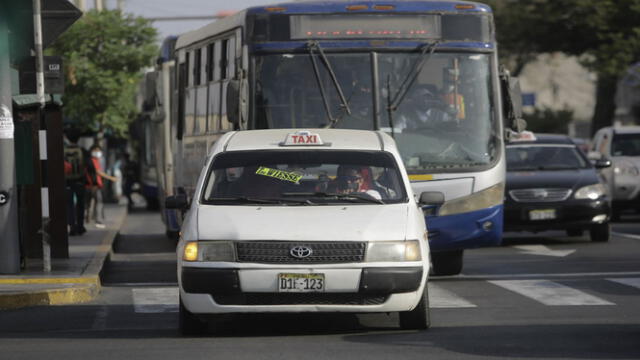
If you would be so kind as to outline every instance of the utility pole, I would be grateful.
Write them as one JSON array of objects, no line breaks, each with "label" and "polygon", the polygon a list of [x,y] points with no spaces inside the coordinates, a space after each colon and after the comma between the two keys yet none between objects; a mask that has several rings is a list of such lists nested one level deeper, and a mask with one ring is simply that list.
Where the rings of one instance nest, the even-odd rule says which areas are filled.
[{"label": "utility pole", "polygon": [[86,0],[76,0],[75,2],[77,7],[83,12],[87,11],[86,10]]},{"label": "utility pole", "polygon": [[95,9],[98,11],[102,11],[103,9],[103,0],[95,0]]},{"label": "utility pole", "polygon": [[46,124],[44,115],[46,102],[45,98],[44,85],[43,48],[42,19],[41,0],[33,0],[33,13],[34,41],[36,69],[36,84],[37,98],[40,105],[38,112],[38,117],[40,124],[39,138],[42,181],[41,197],[42,215],[42,222],[41,231],[43,242],[43,263],[44,271],[51,272],[51,251],[49,235],[49,196],[47,168],[46,164],[47,158]]},{"label": "utility pole", "polygon": [[0,274],[15,274],[20,272],[20,251],[18,225],[18,211],[14,141],[14,125],[12,113],[12,97],[10,63],[9,36],[8,22],[6,9],[0,3],[0,235]]},{"label": "utility pole", "polygon": [[117,0],[117,6],[118,10],[123,11],[124,11],[124,6],[125,0]]}]

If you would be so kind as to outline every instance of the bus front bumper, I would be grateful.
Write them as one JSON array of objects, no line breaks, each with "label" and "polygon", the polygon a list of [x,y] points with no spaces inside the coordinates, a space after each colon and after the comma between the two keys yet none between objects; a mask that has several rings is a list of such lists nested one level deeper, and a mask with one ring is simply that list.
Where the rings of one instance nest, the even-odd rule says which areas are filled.
[{"label": "bus front bumper", "polygon": [[502,240],[503,226],[503,205],[499,205],[490,208],[459,214],[440,216],[428,216],[425,218],[428,231],[429,244],[432,252],[443,251],[460,250],[470,248],[496,246],[500,245]]}]

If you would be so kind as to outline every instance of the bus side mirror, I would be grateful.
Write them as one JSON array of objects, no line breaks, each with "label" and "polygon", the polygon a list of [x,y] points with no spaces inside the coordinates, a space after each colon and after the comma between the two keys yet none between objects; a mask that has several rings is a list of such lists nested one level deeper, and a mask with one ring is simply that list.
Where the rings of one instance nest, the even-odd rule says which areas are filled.
[{"label": "bus side mirror", "polygon": [[167,197],[165,201],[165,208],[168,209],[173,209],[184,210],[188,208],[189,204],[186,194],[177,194],[179,195],[175,195]]},{"label": "bus side mirror", "polygon": [[519,133],[525,130],[527,125],[526,121],[522,117],[522,94],[518,78],[510,76],[509,72],[505,69],[501,68],[500,76],[501,90],[504,98],[503,105],[503,111],[507,125],[511,130]]},{"label": "bus side mirror", "polygon": [[226,101],[227,118],[229,122],[233,124],[237,127],[239,123],[240,103],[240,80],[233,79],[229,81],[227,88]]}]

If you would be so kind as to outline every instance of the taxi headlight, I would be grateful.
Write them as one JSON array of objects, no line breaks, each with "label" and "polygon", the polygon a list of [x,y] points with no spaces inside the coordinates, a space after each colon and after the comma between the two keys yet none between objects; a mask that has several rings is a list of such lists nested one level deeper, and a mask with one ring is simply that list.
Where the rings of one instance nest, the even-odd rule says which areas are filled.
[{"label": "taxi headlight", "polygon": [[588,199],[595,200],[605,195],[605,187],[601,184],[595,184],[591,185],[585,186],[577,190],[574,196],[575,199]]},{"label": "taxi headlight", "polygon": [[229,241],[199,241],[197,242],[187,242],[184,247],[183,258],[184,261],[235,261],[235,251],[233,243]]},{"label": "taxi headlight", "polygon": [[366,255],[366,262],[392,262],[415,261],[421,261],[421,252],[420,245],[418,240],[411,240],[409,241],[372,242],[369,242]]},{"label": "taxi headlight", "polygon": [[442,216],[469,212],[488,208],[502,204],[504,195],[504,183],[498,183],[498,184],[476,193],[446,202],[440,207],[438,215]]}]

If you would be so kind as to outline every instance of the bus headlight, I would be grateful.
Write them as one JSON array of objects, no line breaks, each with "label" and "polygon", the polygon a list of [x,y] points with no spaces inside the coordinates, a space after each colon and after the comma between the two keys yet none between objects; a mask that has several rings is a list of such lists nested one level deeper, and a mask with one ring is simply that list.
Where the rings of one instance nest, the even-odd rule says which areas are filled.
[{"label": "bus headlight", "polygon": [[235,261],[235,251],[233,243],[229,241],[192,241],[186,243],[183,252],[183,261]]},{"label": "bus headlight", "polygon": [[488,208],[502,204],[504,195],[504,183],[498,183],[498,184],[476,193],[460,198],[445,202],[440,208],[438,215],[442,216],[469,212]]},{"label": "bus headlight", "polygon": [[601,184],[595,184],[591,185],[585,186],[577,190],[574,196],[575,199],[588,199],[595,200],[605,195],[605,187]]},{"label": "bus headlight", "polygon": [[369,242],[366,254],[366,262],[393,262],[416,261],[421,261],[421,252],[420,245],[418,240],[411,240],[409,241]]}]

